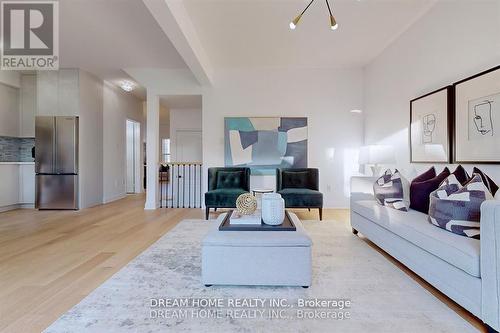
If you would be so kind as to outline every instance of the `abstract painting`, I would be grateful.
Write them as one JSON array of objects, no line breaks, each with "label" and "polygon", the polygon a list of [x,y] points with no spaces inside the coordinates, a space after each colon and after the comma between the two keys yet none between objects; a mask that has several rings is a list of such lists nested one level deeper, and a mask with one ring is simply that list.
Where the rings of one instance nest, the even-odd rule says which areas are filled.
[{"label": "abstract painting", "polygon": [[452,107],[452,87],[448,86],[410,101],[410,116],[411,120],[410,131],[410,141],[411,163],[448,163],[451,159],[451,135],[450,126]]},{"label": "abstract painting", "polygon": [[252,174],[270,175],[275,173],[276,168],[300,168],[307,167],[307,148],[308,126],[306,117],[225,117],[225,166],[251,167]]},{"label": "abstract painting", "polygon": [[500,66],[491,69],[455,83],[455,156],[454,161],[458,163],[500,163]]}]

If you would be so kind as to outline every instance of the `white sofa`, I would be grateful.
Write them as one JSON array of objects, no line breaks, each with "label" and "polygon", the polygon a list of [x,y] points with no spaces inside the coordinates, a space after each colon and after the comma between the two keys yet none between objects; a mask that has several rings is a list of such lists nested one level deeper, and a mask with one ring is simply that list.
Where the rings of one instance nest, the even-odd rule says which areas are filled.
[{"label": "white sofa", "polygon": [[500,331],[500,200],[485,201],[481,208],[481,239],[477,240],[457,235],[437,227],[428,222],[427,215],[413,210],[404,212],[378,205],[374,199],[373,186],[376,178],[366,177],[352,177],[351,182],[351,225],[355,234],[359,232],[424,279],[484,322],[493,331]]}]

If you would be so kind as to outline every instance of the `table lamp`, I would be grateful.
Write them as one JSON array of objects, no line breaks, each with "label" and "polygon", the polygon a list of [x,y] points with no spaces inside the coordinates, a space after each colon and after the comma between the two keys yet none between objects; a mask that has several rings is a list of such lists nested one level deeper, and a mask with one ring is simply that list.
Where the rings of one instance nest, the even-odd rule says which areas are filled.
[{"label": "table lamp", "polygon": [[359,164],[371,166],[373,176],[379,176],[381,172],[381,165],[388,164],[395,164],[395,155],[393,146],[387,145],[368,145],[360,147],[359,158]]}]

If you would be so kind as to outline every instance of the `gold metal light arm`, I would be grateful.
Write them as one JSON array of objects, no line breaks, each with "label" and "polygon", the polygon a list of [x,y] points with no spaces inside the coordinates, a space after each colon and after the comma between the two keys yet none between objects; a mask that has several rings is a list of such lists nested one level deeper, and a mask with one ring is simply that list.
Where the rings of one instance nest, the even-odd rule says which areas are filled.
[{"label": "gold metal light arm", "polygon": [[290,22],[290,29],[294,30],[297,25],[299,22],[302,16],[307,10],[310,6],[315,0],[311,0],[309,3],[301,13],[294,19]]},{"label": "gold metal light arm", "polygon": [[338,25],[332,13],[330,5],[328,0],[325,0],[327,5],[328,10],[330,15],[330,27],[332,30],[336,30],[338,27]]}]

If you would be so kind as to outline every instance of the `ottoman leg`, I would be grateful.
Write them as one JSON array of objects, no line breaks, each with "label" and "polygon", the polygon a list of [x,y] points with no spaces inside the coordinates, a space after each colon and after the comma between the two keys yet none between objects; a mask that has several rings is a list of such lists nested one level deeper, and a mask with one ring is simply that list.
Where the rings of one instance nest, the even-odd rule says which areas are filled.
[{"label": "ottoman leg", "polygon": [[308,286],[302,286],[302,288],[307,289],[310,287]]},{"label": "ottoman leg", "polygon": [[357,236],[358,232],[356,229],[352,228],[352,232],[355,236],[356,234]]},{"label": "ottoman leg", "polygon": [[211,287],[213,285],[209,284],[206,284],[205,287]]}]

